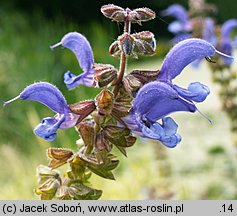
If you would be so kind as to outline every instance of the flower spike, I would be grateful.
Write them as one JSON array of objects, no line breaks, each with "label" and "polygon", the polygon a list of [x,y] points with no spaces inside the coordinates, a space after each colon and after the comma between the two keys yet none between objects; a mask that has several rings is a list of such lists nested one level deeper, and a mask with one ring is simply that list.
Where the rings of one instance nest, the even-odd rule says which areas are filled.
[{"label": "flower spike", "polygon": [[65,35],[60,42],[50,47],[52,49],[53,49],[61,45],[62,46],[71,50],[76,56],[80,66],[83,70],[83,73],[79,75],[78,76],[73,74],[69,71],[65,73],[64,77],[64,81],[68,88],[70,89],[74,88],[80,84],[82,84],[88,86],[93,86],[93,76],[94,72],[93,68],[94,60],[93,53],[91,47],[89,43],[85,37],[79,33],[75,32],[72,32]]}]

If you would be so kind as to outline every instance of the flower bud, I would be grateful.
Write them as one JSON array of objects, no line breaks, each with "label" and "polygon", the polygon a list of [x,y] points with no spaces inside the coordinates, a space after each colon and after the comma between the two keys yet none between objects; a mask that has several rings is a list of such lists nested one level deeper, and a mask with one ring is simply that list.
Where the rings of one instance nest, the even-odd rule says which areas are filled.
[{"label": "flower bud", "polygon": [[107,4],[109,5],[105,5],[101,7],[101,11],[105,17],[106,17],[113,20],[113,21],[122,22],[125,20],[126,16],[126,11],[121,7],[117,6],[113,4]]},{"label": "flower bud", "polygon": [[95,82],[97,87],[102,87],[106,86],[112,82],[112,81],[116,80],[117,76],[117,70],[112,65],[108,64],[94,64],[94,73],[95,71],[94,80]]},{"label": "flower bud", "polygon": [[149,82],[154,81],[158,78],[159,74],[159,70],[153,71],[139,70],[135,70],[131,72],[128,76],[133,76],[139,80],[143,85]]},{"label": "flower bud", "polygon": [[35,192],[36,194],[41,196],[41,199],[53,199],[57,191],[61,184],[61,179],[58,172],[46,166],[41,165],[37,167],[37,176],[39,177],[38,181],[39,183],[39,187],[35,189]]},{"label": "flower bud", "polygon": [[121,7],[112,4],[108,4],[101,7],[101,11],[105,17],[106,17],[113,20],[114,21],[120,22],[124,22],[127,20],[131,22],[132,23],[136,23],[141,24],[141,22],[148,21],[155,18],[156,16],[155,12],[148,8],[140,8],[132,10],[131,10],[128,8],[125,9]]},{"label": "flower bud", "polygon": [[49,148],[47,152],[48,157],[51,159],[51,160],[48,166],[51,168],[56,168],[66,163],[68,159],[72,157],[73,153],[72,151],[66,149],[58,148]]},{"label": "flower bud", "polygon": [[95,102],[93,100],[89,100],[87,101],[80,102],[73,104],[69,105],[70,110],[74,113],[80,116],[77,122],[77,124],[80,122],[86,117],[90,114],[96,109]]},{"label": "flower bud", "polygon": [[152,55],[155,54],[156,46],[156,41],[152,32],[146,31],[144,31],[139,33],[133,34],[131,35],[135,38],[134,47],[134,51],[132,51],[136,54]]},{"label": "flower bud", "polygon": [[113,111],[113,115],[114,115],[120,118],[123,117],[127,116],[128,115],[132,105],[129,103],[123,102],[125,103],[121,102],[115,102],[114,105]]},{"label": "flower bud", "polygon": [[146,8],[140,8],[132,10],[129,14],[130,18],[130,21],[134,23],[137,23],[141,25],[141,22],[148,21],[154,19],[156,16],[155,12],[150,9],[145,7]]},{"label": "flower bud", "polygon": [[123,81],[124,87],[125,88],[127,92],[131,92],[132,94],[132,91],[137,89],[141,87],[142,85],[142,83],[135,77],[129,74],[129,75],[126,76]]},{"label": "flower bud", "polygon": [[47,178],[51,177],[58,178],[59,176],[59,171],[58,173],[55,169],[54,171],[53,169],[43,165],[39,165],[36,170],[37,176],[40,178]]},{"label": "flower bud", "polygon": [[116,41],[112,43],[109,48],[109,54],[114,57],[119,57],[121,53],[121,50],[119,46],[119,41]]},{"label": "flower bud", "polygon": [[128,56],[132,54],[134,46],[134,40],[135,40],[132,36],[127,33],[124,33],[124,34],[118,37],[119,44],[122,50],[125,54],[125,55],[129,55]]},{"label": "flower bud", "polygon": [[71,198],[68,191],[69,187],[68,186],[64,186],[64,185],[60,187],[59,188],[57,191],[56,196],[59,200],[71,200]]},{"label": "flower bud", "polygon": [[96,105],[98,110],[100,114],[105,115],[110,115],[112,111],[113,107],[113,103],[114,99],[113,93],[108,90],[104,89],[104,90],[100,92],[100,93],[96,98]]},{"label": "flower bud", "polygon": [[110,146],[108,141],[104,138],[104,135],[105,134],[101,133],[97,135],[96,140],[96,148],[100,151],[104,150],[104,148],[107,152],[111,151],[111,146]]},{"label": "flower bud", "polygon": [[87,151],[89,151],[93,149],[95,142],[95,123],[89,119],[85,119],[85,120],[81,122],[81,123],[76,126],[78,130],[80,133],[81,137],[84,142],[85,145],[87,149]]},{"label": "flower bud", "polygon": [[60,181],[57,179],[51,178],[49,178],[42,183],[40,185],[35,191],[36,194],[39,195],[47,194],[49,199],[50,199],[51,196],[53,198],[58,189],[60,185]]},{"label": "flower bud", "polygon": [[143,32],[138,33],[130,35],[131,34],[125,33],[117,38],[119,39],[111,45],[110,48],[110,54],[113,56],[120,56],[121,52],[125,53],[126,54],[124,55],[137,57],[137,54],[150,55],[151,55],[155,54],[156,46],[156,41],[152,32],[147,31],[143,31]]},{"label": "flower bud", "polygon": [[97,190],[89,187],[81,183],[75,183],[71,184],[68,190],[68,192],[71,198],[77,200],[94,200],[99,199],[102,194],[102,192],[101,190]]}]

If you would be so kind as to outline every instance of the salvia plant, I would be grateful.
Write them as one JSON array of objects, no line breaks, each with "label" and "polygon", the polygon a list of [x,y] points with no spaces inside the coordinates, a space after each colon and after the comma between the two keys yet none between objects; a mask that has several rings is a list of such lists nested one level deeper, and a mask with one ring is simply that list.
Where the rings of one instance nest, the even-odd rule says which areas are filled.
[{"label": "salvia plant", "polygon": [[[171,5],[165,10],[161,12],[161,16],[173,16],[176,20],[168,26],[168,30],[176,35],[173,41],[175,42],[194,37],[198,37],[203,39],[210,43],[222,52],[228,55],[233,55],[233,51],[237,44],[237,36],[233,33],[237,28],[237,19],[233,18],[226,21],[221,25],[216,23],[216,21],[213,17],[217,12],[215,5],[206,4],[204,0],[189,0],[189,10],[187,10],[182,6],[178,4]],[[237,130],[237,99],[236,95],[237,87],[236,83],[237,73],[233,66],[233,62],[231,58],[219,55],[214,57],[213,59],[207,58],[207,60],[215,63],[209,65],[212,73],[213,81],[219,85],[220,87],[219,95],[221,99],[223,109],[230,118],[232,131],[236,134]],[[200,62],[200,59],[193,65],[198,66]],[[234,138],[234,142],[237,146],[237,138]]]},{"label": "salvia plant", "polygon": [[[78,152],[63,148],[50,148],[46,151],[50,162],[47,166],[41,165],[37,167],[38,185],[34,192],[42,199],[99,199],[102,194],[102,190],[92,188],[89,181],[92,173],[107,179],[114,179],[113,171],[118,165],[119,161],[113,153],[112,149],[117,148],[122,154],[126,156],[126,149],[134,145],[137,137],[155,140],[171,149],[181,142],[181,137],[177,132],[178,126],[174,120],[167,115],[174,112],[183,111],[193,113],[197,111],[209,120],[206,116],[199,111],[196,104],[204,101],[210,92],[208,87],[198,82],[193,82],[186,88],[176,85],[173,81],[187,65],[198,59],[219,55],[225,55],[215,49],[213,45],[205,40],[192,38],[180,42],[171,49],[164,60],[160,70],[139,70],[127,71],[127,58],[136,58],[140,55],[154,55],[156,51],[156,42],[154,34],[148,30],[136,33],[131,33],[131,24],[139,24],[156,18],[155,12],[148,8],[127,9],[111,4],[100,7],[104,16],[116,22],[123,23],[124,27],[123,33],[113,42],[109,48],[110,55],[116,57],[120,60],[120,66],[117,70],[113,65],[94,62],[93,53],[90,44],[82,34],[75,32],[68,33],[61,40],[50,48],[54,49],[61,46],[72,51],[76,56],[83,73],[77,76],[69,71],[64,74],[64,82],[70,90],[80,85],[84,85],[101,89],[100,93],[92,100],[80,101],[73,104],[67,104],[66,100],[58,88],[47,82],[36,82],[26,87],[17,97],[4,103],[6,105],[18,99],[36,101],[48,107],[56,114],[52,117],[45,117],[35,128],[33,133],[50,142],[56,139],[58,129],[64,129],[75,127],[81,139],[77,141]],[[65,174],[61,175],[57,168],[67,164],[68,168]]]}]

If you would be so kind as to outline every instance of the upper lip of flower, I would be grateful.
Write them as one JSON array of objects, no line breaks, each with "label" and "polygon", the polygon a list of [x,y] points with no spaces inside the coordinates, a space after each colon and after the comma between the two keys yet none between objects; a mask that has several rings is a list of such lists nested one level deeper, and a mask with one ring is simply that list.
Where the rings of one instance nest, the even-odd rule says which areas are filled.
[{"label": "upper lip of flower", "polygon": [[[187,39],[174,46],[167,55],[163,63],[157,80],[144,85],[138,92],[132,103],[133,105],[130,115],[123,119],[129,128],[143,137],[160,140],[163,144],[169,147],[174,147],[179,143],[181,139],[177,132],[177,127],[173,120],[167,120],[167,115],[173,112],[182,111],[194,112],[196,111],[200,112],[195,105],[194,102],[200,102],[204,101],[210,92],[208,87],[198,82],[191,83],[186,90],[172,83],[172,81],[185,67],[196,59],[212,56],[216,53],[222,54],[209,43],[200,39]],[[163,122],[162,124],[155,122],[161,118]],[[170,128],[169,133],[167,132],[167,128]]]},{"label": "upper lip of flower", "polygon": [[82,84],[88,86],[93,86],[93,76],[94,72],[93,68],[94,60],[92,49],[89,42],[88,41],[83,35],[77,32],[70,32],[63,37],[60,42],[55,44],[55,45],[50,46],[51,50],[61,45],[62,46],[71,50],[76,56],[80,66],[83,70],[83,73],[79,75],[75,75],[73,74],[69,71],[66,72],[64,76],[64,81],[67,87],[70,89],[74,88],[80,84]]}]

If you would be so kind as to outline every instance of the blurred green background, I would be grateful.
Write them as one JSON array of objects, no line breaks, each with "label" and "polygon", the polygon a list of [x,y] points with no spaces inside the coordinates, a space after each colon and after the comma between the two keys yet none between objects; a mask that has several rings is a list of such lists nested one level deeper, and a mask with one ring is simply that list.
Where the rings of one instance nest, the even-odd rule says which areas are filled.
[{"label": "blurred green background", "polygon": [[[199,108],[215,121],[212,125],[207,122],[198,114],[180,113],[173,115],[179,126],[179,131],[183,138],[182,143],[173,149],[167,149],[159,144],[141,139],[128,152],[128,158],[119,155],[121,162],[115,173],[116,181],[109,181],[93,175],[92,182],[93,186],[104,191],[102,199],[237,199],[236,149],[232,143],[233,136],[229,129],[229,121],[221,108],[221,103],[218,97],[218,86],[212,83],[211,76],[206,63],[203,63],[197,71],[189,66],[175,82],[184,87],[192,81],[200,81],[211,87],[211,96]],[[3,102],[16,96],[28,85],[36,81],[48,81],[58,86],[70,103],[95,97],[99,90],[81,86],[72,91],[68,91],[63,82],[63,75],[65,71],[70,70],[76,74],[81,72],[75,57],[69,50],[58,48],[52,51],[49,46],[59,41],[65,33],[72,31],[78,31],[84,34],[90,42],[93,49],[96,62],[119,65],[119,60],[108,55],[108,48],[121,32],[122,26],[111,22],[100,14],[100,8],[103,4],[114,3],[124,7],[136,8],[146,6],[158,12],[175,2],[171,0],[161,1],[154,0],[144,1],[106,1],[70,0],[66,1],[56,0],[47,1],[13,0],[0,0],[0,101]],[[47,164],[46,149],[51,146],[76,149],[75,141],[79,138],[73,128],[65,131],[59,131],[55,142],[49,143],[35,136],[32,131],[43,117],[54,115],[49,109],[35,102],[25,101],[17,101],[0,110],[0,199],[37,199],[33,192],[33,188],[37,185],[35,170],[39,164]],[[162,58],[168,51],[168,40],[173,36],[166,31],[170,18],[159,18],[140,26],[134,24],[133,31],[152,30],[156,36],[158,43],[157,55],[151,58],[145,57],[129,61],[128,71],[134,69],[159,69],[162,62]],[[235,0],[217,1],[211,0],[218,6],[219,12],[217,17],[220,22],[236,16],[237,8]],[[187,7],[187,1],[183,0],[178,2]]]}]

